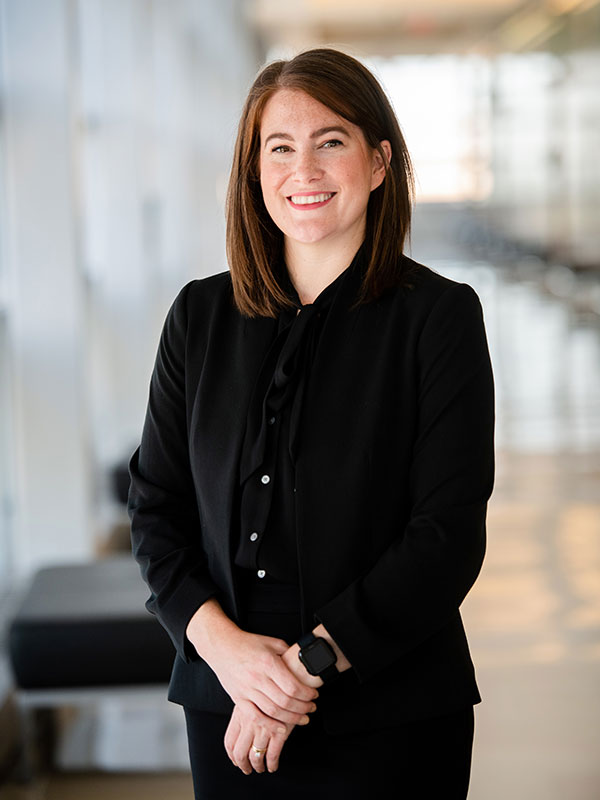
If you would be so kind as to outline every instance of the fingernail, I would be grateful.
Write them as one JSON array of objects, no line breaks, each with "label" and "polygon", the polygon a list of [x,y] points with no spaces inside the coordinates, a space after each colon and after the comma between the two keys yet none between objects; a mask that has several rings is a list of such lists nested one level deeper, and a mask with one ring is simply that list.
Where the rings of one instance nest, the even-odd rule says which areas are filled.
[{"label": "fingernail", "polygon": [[308,716],[306,716],[306,715],[302,717],[300,721],[300,724],[304,725],[308,724],[310,720]]},{"label": "fingernail", "polygon": [[317,710],[317,708],[316,704],[312,703],[311,706],[310,711],[311,713]]}]

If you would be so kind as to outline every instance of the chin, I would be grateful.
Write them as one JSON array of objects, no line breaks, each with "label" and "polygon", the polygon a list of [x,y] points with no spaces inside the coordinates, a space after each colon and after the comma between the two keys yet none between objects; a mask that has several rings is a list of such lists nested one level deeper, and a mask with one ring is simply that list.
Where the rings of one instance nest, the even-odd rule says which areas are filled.
[{"label": "chin", "polygon": [[285,236],[296,242],[304,244],[315,244],[331,236],[334,232],[330,230],[316,229],[304,229],[300,230],[291,227],[284,231]]}]

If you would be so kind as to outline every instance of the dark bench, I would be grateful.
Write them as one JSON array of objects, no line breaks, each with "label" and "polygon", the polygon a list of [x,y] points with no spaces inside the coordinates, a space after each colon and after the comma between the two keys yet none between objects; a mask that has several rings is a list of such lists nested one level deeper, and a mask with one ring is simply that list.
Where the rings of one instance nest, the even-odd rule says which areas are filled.
[{"label": "dark bench", "polygon": [[49,567],[37,572],[9,629],[9,654],[17,686],[24,689],[153,684],[168,681],[174,655],[174,649],[167,634],[154,617],[145,610],[144,603],[148,596],[148,590],[140,576],[138,566],[130,556],[120,556],[87,564]]},{"label": "dark bench", "polygon": [[16,687],[16,698],[23,714],[24,775],[32,774],[31,747],[35,732],[32,710],[53,707],[92,705],[107,696],[165,696],[175,651],[169,637],[154,617],[146,611],[144,605],[149,593],[131,556],[127,555],[103,559],[96,562],[44,568],[36,573],[8,630],[9,656]]}]

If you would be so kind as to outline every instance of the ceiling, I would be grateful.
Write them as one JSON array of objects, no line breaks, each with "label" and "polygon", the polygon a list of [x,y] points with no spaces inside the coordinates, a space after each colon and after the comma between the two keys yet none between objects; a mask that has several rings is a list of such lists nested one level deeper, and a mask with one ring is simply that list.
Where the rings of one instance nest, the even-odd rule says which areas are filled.
[{"label": "ceiling", "polygon": [[278,0],[247,0],[246,8],[251,22],[257,31],[266,53],[274,48],[295,50],[321,44],[341,45],[366,54],[381,55],[458,52],[492,52],[499,49],[519,49],[535,45],[560,27],[562,14],[593,5],[598,0],[419,0]]}]

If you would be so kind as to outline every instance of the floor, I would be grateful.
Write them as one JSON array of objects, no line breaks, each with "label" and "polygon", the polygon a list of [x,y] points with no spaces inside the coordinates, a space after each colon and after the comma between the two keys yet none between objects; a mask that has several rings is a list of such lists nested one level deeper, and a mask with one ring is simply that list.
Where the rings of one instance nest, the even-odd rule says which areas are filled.
[{"label": "floor", "polygon": [[472,284],[482,299],[496,383],[497,419],[497,477],[488,517],[488,551],[481,575],[462,608],[483,701],[476,709],[476,730],[470,800],[599,800],[600,792],[600,317],[582,303],[581,291],[555,292],[562,287],[525,264],[505,268],[460,260],[433,259],[440,272]]},{"label": "floor", "polygon": [[581,456],[499,454],[500,473],[496,493],[490,506],[488,554],[481,576],[462,607],[483,700],[476,710],[476,731],[470,800],[597,800],[600,796],[600,523],[600,467],[596,458]]},{"label": "floor", "polygon": [[70,775],[53,775],[47,780],[38,782],[34,787],[25,788],[14,785],[0,789],[0,800],[134,800],[138,798],[145,800],[191,800],[193,793],[190,775],[185,774],[161,775],[108,775],[100,773],[82,773]]},{"label": "floor", "polygon": [[[421,237],[421,251],[415,255],[451,277],[471,283],[483,302],[496,381],[497,411],[497,482],[489,510],[489,549],[481,576],[462,607],[483,701],[476,709],[476,731],[470,800],[599,800],[600,784],[600,317],[590,312],[528,269],[514,270],[461,258],[459,254],[436,251],[427,255],[426,241]],[[96,800],[130,798],[181,800],[192,798],[188,775],[56,774],[30,791],[9,786],[0,791],[0,800]]]}]

